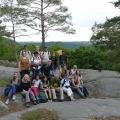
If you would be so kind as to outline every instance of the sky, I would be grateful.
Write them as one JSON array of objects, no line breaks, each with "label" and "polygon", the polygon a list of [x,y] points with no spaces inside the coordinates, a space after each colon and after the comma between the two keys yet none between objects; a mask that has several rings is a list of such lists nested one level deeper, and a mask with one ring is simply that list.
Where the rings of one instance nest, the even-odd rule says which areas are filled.
[{"label": "sky", "polygon": [[[76,34],[73,35],[61,33],[59,32],[48,32],[48,36],[45,40],[46,42],[53,41],[55,42],[60,41],[89,41],[92,34],[91,28],[94,24],[95,22],[100,23],[104,23],[106,19],[106,17],[109,18],[116,17],[114,16],[119,16],[120,12],[120,9],[116,8],[110,3],[109,2],[113,1],[113,2],[118,0],[64,0],[63,5],[68,7],[68,12],[71,13],[72,17],[72,22],[74,26],[73,26],[76,31]],[[17,38],[17,41],[20,42],[37,41],[41,42],[41,37],[42,36],[38,35],[32,33],[36,33],[29,29],[28,31],[30,35],[30,37],[23,37]]]}]

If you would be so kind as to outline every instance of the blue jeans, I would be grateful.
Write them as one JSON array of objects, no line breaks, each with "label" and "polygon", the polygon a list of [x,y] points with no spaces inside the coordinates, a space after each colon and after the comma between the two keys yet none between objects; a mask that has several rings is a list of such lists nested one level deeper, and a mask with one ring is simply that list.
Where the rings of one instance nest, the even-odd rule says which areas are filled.
[{"label": "blue jeans", "polygon": [[35,79],[36,76],[39,75],[40,71],[40,69],[34,69],[33,67],[32,72],[32,80]]},{"label": "blue jeans", "polygon": [[13,96],[11,95],[15,95],[17,90],[18,89],[16,85],[12,85],[12,86],[8,94],[7,99],[9,99]]},{"label": "blue jeans", "polygon": [[86,87],[82,84],[81,83],[82,88],[83,89],[81,89],[85,96],[87,96],[89,93]]},{"label": "blue jeans", "polygon": [[75,86],[70,86],[70,87],[72,90],[77,92],[80,96],[84,96],[84,95],[80,88],[74,87]]}]

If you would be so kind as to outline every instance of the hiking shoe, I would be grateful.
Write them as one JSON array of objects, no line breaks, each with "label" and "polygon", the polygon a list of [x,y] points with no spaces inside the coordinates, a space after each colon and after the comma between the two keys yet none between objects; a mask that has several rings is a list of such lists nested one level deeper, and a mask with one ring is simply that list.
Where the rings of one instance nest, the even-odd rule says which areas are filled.
[{"label": "hiking shoe", "polygon": [[29,107],[29,103],[26,103],[26,107]]},{"label": "hiking shoe", "polygon": [[12,100],[15,100],[16,98],[15,94],[14,96],[13,94]]},{"label": "hiking shoe", "polygon": [[9,99],[7,99],[5,103],[7,106],[9,103]]}]

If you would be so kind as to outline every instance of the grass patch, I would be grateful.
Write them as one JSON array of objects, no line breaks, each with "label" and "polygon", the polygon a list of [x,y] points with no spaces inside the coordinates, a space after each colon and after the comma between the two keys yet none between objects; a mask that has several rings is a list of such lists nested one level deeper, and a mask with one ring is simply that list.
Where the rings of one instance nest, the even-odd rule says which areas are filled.
[{"label": "grass patch", "polygon": [[27,112],[21,115],[23,116],[19,119],[22,120],[58,120],[58,117],[56,113],[50,110],[44,109],[38,109],[38,110]]},{"label": "grass patch", "polygon": [[4,87],[8,84],[9,80],[10,79],[0,79],[0,87]]}]

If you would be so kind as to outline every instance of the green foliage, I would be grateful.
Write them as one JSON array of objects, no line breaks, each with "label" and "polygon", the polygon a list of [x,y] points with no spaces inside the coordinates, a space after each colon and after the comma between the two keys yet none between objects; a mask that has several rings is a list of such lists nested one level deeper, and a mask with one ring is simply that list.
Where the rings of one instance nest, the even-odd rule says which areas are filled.
[{"label": "green foliage", "polygon": [[10,79],[0,79],[0,87],[4,87],[8,84],[9,80]]},{"label": "green foliage", "polygon": [[30,111],[23,114],[22,115],[21,119],[24,120],[58,120],[58,117],[55,112],[50,110],[44,109],[37,109],[39,110]]}]

